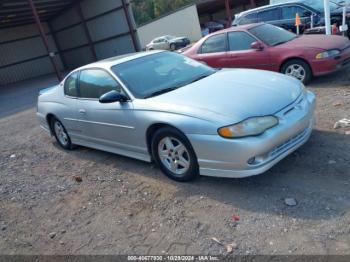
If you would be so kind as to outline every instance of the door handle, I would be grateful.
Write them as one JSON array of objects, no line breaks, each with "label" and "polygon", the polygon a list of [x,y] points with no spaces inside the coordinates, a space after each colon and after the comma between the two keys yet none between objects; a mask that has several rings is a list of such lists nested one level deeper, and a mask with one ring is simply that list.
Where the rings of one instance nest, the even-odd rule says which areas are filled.
[{"label": "door handle", "polygon": [[85,115],[86,114],[86,110],[84,109],[80,109],[79,112],[80,114]]}]

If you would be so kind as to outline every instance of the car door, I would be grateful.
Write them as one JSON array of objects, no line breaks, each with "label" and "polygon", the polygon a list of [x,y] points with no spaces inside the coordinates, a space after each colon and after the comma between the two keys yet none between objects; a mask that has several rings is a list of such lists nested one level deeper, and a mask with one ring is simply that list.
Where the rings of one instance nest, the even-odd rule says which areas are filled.
[{"label": "car door", "polygon": [[104,94],[113,90],[125,94],[121,86],[115,78],[109,73],[102,69],[86,69],[81,71],[79,78],[79,96],[77,108],[82,132],[81,139],[90,144],[101,146],[107,146],[127,150],[133,150],[133,146],[135,139],[134,134],[135,121],[133,109],[133,105],[131,101],[120,103],[122,102],[118,102],[106,104],[99,103],[99,98]]},{"label": "car door", "polygon": [[66,78],[63,84],[64,100],[61,101],[61,112],[62,116],[60,119],[65,127],[71,138],[73,140],[81,133],[79,121],[78,123],[77,118],[77,107],[78,89],[77,84],[78,86],[78,76],[79,72],[73,72]]},{"label": "car door", "polygon": [[164,38],[160,38],[159,43],[159,49],[164,50],[168,50],[169,48],[169,42]]},{"label": "car door", "polygon": [[200,48],[199,47],[198,54],[193,58],[199,61],[203,62],[215,68],[222,68],[226,66],[228,57],[227,54],[227,38],[226,33],[220,33],[222,34],[218,34],[211,36],[205,40]]},{"label": "car door", "polygon": [[161,48],[162,46],[161,40],[162,39],[158,38],[154,40],[153,39],[153,43],[152,45],[153,49],[158,50],[163,49]]},{"label": "car door", "polygon": [[[251,44],[258,41],[258,40],[246,32],[240,31],[228,32],[228,37],[229,49],[228,54],[230,58],[227,62],[226,67],[235,68],[251,68],[267,70],[271,70],[272,66],[270,61],[270,57],[268,49],[266,47],[260,50],[254,49],[251,48]],[[264,45],[261,43],[262,47]]]}]

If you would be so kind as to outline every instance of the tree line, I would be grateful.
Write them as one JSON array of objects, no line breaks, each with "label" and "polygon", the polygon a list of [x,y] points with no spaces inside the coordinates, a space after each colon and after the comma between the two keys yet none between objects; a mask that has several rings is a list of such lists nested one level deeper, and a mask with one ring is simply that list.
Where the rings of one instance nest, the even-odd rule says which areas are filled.
[{"label": "tree line", "polygon": [[173,11],[192,3],[197,2],[197,0],[132,0],[132,7],[136,23],[139,25],[145,23],[158,17],[162,15]]}]

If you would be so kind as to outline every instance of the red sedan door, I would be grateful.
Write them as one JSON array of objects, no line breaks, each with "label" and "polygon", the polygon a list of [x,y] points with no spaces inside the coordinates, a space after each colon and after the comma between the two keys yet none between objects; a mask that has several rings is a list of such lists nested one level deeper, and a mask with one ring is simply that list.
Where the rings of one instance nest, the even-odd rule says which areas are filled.
[{"label": "red sedan door", "polygon": [[212,67],[217,68],[221,68],[226,67],[229,57],[227,53],[227,37],[226,33],[221,33],[223,34],[216,34],[212,36],[205,40],[195,56],[192,56],[192,58],[205,63]]},{"label": "red sedan door", "polygon": [[261,43],[261,49],[252,49],[251,44],[258,41],[254,37],[247,33],[242,31],[236,31],[234,32],[228,32],[228,57],[226,67],[237,68],[250,68],[266,70],[272,70],[273,66],[271,60],[268,49]]}]

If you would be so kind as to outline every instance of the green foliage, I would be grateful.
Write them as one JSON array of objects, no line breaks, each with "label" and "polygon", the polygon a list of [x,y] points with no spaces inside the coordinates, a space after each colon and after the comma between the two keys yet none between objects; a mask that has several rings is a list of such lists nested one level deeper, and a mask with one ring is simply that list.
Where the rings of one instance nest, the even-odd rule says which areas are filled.
[{"label": "green foliage", "polygon": [[191,3],[197,2],[197,0],[133,0],[132,5],[134,16],[137,24],[139,25],[147,22],[160,16],[165,14],[176,10]]}]

